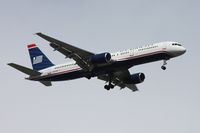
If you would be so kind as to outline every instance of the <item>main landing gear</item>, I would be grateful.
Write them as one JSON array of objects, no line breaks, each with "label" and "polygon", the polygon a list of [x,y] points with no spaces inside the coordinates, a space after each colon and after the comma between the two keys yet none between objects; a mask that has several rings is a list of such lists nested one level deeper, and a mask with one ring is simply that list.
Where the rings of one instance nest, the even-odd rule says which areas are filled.
[{"label": "main landing gear", "polygon": [[109,85],[105,85],[104,88],[107,90],[113,89],[114,87],[114,85],[110,84]]},{"label": "main landing gear", "polygon": [[163,65],[161,67],[162,70],[166,70],[167,61],[166,63],[166,61],[168,60],[163,60]]},{"label": "main landing gear", "polygon": [[109,76],[109,79],[108,83],[109,81],[108,85],[106,85],[103,87],[107,90],[113,89],[115,86],[111,83],[112,81],[112,75],[107,75]]}]

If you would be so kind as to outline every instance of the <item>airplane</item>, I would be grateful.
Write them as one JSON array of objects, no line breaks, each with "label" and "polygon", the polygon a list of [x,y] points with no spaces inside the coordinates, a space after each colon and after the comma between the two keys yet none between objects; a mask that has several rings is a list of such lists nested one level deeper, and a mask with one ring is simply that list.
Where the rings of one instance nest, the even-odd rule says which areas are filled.
[{"label": "airplane", "polygon": [[28,75],[27,80],[38,81],[46,86],[51,86],[53,81],[59,81],[70,80],[84,77],[88,79],[95,77],[101,80],[106,81],[106,85],[103,87],[107,90],[113,89],[116,85],[122,89],[126,87],[133,91],[137,91],[138,89],[136,85],[143,82],[145,78],[145,74],[141,72],[133,74],[130,74],[129,69],[134,66],[157,61],[163,60],[163,64],[161,67],[164,71],[166,68],[167,60],[181,55],[185,53],[186,49],[180,43],[171,41],[157,43],[143,46],[133,49],[129,49],[113,53],[106,52],[100,53],[95,53],[87,51],[56,39],[46,35],[42,33],[35,33],[40,37],[48,41],[50,46],[55,49],[53,51],[58,51],[66,57],[75,60],[63,64],[55,65],[51,62],[43,52],[38,48],[36,44],[31,44],[27,45],[32,65],[32,69],[13,63],[9,63],[8,65]]}]

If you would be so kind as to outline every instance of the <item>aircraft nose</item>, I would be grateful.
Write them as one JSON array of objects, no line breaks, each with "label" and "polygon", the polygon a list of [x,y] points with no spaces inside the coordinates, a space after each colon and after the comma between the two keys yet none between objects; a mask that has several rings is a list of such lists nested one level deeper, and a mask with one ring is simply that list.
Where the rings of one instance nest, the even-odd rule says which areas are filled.
[{"label": "aircraft nose", "polygon": [[186,52],[186,48],[182,47],[180,51],[182,55],[183,54]]},{"label": "aircraft nose", "polygon": [[175,48],[171,51],[173,56],[175,56],[173,57],[179,56],[185,53],[186,52],[186,48],[182,47],[177,47]]},{"label": "aircraft nose", "polygon": [[186,51],[186,48],[182,47],[180,47],[175,51],[177,52],[175,52],[177,56],[183,55]]}]

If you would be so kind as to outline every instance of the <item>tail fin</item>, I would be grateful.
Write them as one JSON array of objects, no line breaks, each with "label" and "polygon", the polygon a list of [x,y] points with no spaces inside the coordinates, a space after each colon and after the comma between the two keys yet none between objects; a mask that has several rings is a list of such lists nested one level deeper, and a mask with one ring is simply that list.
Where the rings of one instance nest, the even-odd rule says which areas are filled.
[{"label": "tail fin", "polygon": [[33,69],[38,71],[39,70],[44,69],[50,67],[54,65],[46,56],[37,46],[36,44],[31,44],[27,45],[27,47],[28,48],[31,61]]}]

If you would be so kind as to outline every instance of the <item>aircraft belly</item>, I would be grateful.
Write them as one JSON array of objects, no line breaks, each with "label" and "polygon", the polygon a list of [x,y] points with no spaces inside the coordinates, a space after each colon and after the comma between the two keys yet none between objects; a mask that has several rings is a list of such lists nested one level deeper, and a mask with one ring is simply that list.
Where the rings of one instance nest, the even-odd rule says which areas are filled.
[{"label": "aircraft belly", "polygon": [[157,61],[166,59],[170,59],[172,57],[167,53],[159,53],[151,55],[150,55],[137,58],[133,58],[131,61],[126,61],[126,63],[130,63],[134,65],[138,65],[148,63]]},{"label": "aircraft belly", "polygon": [[101,75],[118,71],[128,69],[135,65],[139,65],[142,64],[156,61],[161,60],[168,58],[171,56],[166,53],[157,53],[157,54],[145,56],[143,57],[129,59],[121,61],[113,62],[115,63],[106,66],[98,67],[94,68],[92,72],[86,72],[82,70],[75,71],[73,72],[60,74],[56,75],[52,75],[48,77],[40,77],[40,79],[38,80],[46,81],[44,80],[57,81],[71,80],[84,77],[93,77]]},{"label": "aircraft belly", "polygon": [[53,75],[49,77],[45,77],[39,80],[43,80],[46,81],[44,80],[57,81],[72,80],[75,79],[85,77],[86,74],[87,73],[81,70],[72,72],[68,73],[65,73],[57,75]]},{"label": "aircraft belly", "polygon": [[134,66],[134,65],[138,65],[142,64],[156,61],[165,59],[169,59],[170,57],[171,56],[166,53],[156,53],[158,54],[150,55],[142,57],[135,58],[133,57],[129,59],[120,61],[117,61],[112,64],[106,66],[100,67],[95,68],[94,71],[95,73],[99,73],[100,74],[96,74],[96,76],[101,74],[105,74],[107,71],[107,73],[109,72],[113,72],[121,70],[128,69]]}]

